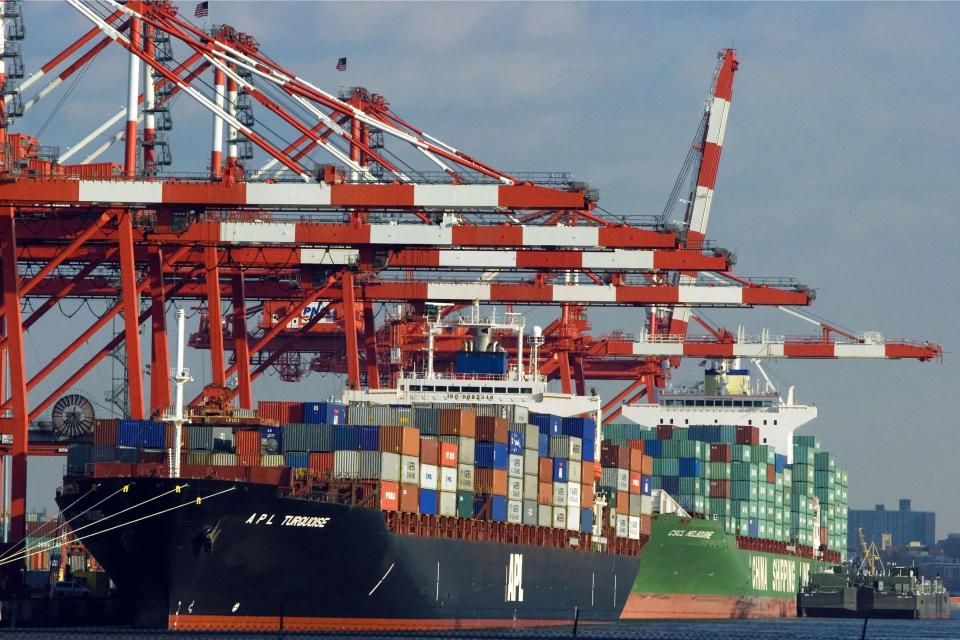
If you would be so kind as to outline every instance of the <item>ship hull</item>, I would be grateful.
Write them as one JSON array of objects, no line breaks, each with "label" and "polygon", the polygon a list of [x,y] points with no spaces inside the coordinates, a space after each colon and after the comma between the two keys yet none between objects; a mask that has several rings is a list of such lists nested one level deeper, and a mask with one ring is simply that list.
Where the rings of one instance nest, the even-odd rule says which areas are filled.
[{"label": "ship hull", "polygon": [[83,512],[85,504],[75,498],[85,493],[92,482],[98,482],[97,496],[112,495],[100,508],[77,518],[76,526],[89,525],[84,542],[125,594],[143,608],[140,623],[180,629],[289,629],[318,630],[437,629],[568,624],[574,620],[607,621],[618,619],[639,565],[636,557],[557,548],[394,533],[388,529],[381,510],[278,496],[276,486],[210,480],[135,479],[125,493],[121,488],[130,478],[82,480],[79,493],[59,498],[67,519]]},{"label": "ship hull", "polygon": [[639,572],[621,616],[625,619],[731,619],[795,617],[797,613],[797,594],[816,562],[808,558],[739,548],[735,536],[725,533],[719,521],[680,518],[670,515],[659,515],[653,520],[650,540],[641,551]]},{"label": "ship hull", "polygon": [[951,609],[949,599],[946,593],[917,595],[880,592],[865,586],[850,586],[841,589],[801,594],[798,599],[800,615],[810,617],[896,618],[903,619],[949,619]]}]

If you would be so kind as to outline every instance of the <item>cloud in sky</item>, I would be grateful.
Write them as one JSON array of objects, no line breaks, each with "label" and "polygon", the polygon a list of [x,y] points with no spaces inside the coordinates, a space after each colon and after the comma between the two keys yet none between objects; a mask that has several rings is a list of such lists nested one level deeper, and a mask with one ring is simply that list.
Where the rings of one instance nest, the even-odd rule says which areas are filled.
[{"label": "cloud in sky", "polygon": [[[742,64],[737,78],[709,236],[738,253],[740,275],[795,275],[820,291],[814,312],[853,328],[942,340],[948,353],[943,364],[892,363],[784,362],[770,367],[798,386],[801,398],[819,404],[821,418],[811,427],[851,470],[851,504],[861,507],[911,496],[918,507],[939,510],[941,533],[960,529],[960,495],[945,488],[959,484],[955,409],[948,404],[960,375],[951,353],[960,339],[960,264],[954,244],[960,232],[956,207],[956,167],[959,155],[960,6],[955,4],[843,3],[392,3],[216,2],[211,2],[212,21],[230,23],[253,34],[272,57],[325,88],[358,83],[387,96],[398,114],[491,164],[512,170],[569,170],[600,188],[603,207],[617,213],[657,213],[663,205],[693,134],[719,48],[737,46]],[[68,145],[123,103],[125,64],[121,55],[106,55],[86,76],[43,135],[46,143]],[[65,4],[24,3],[29,38],[23,45],[29,68],[47,59],[87,27]],[[182,170],[201,170],[207,160],[209,116],[183,99],[176,105],[173,154]],[[763,309],[750,312],[706,312],[732,327],[742,323],[755,332],[809,333],[813,329]],[[641,312],[598,310],[590,314],[597,329],[638,328]],[[308,397],[316,391],[294,391],[274,380],[261,383],[260,392]],[[21,123],[29,132],[47,118],[53,100]],[[333,65],[339,56],[349,57],[349,72],[338,75]]]}]

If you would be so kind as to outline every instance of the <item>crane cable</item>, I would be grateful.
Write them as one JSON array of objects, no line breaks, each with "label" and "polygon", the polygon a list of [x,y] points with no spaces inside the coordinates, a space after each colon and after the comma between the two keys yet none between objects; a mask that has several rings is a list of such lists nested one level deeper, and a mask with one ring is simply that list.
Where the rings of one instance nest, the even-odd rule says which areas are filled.
[{"label": "crane cable", "polygon": [[[99,520],[87,524],[72,530],[74,534],[82,530],[126,512],[168,495],[190,485],[185,483],[184,485],[176,485],[174,489],[158,495],[133,505],[115,513],[109,515]],[[35,554],[29,552],[33,549],[41,548],[41,552],[46,547],[54,546],[49,543],[41,542],[28,547],[14,557],[3,560],[0,565],[4,564],[10,560],[23,559]],[[67,537],[68,533],[62,533],[57,536],[58,541],[61,541]],[[130,484],[120,488],[121,493]]]},{"label": "crane cable", "polygon": [[[85,514],[98,506],[118,493],[123,491],[123,487],[112,494],[88,508],[82,512],[56,526],[53,530],[53,533],[64,527],[74,520]],[[25,538],[0,555],[0,561],[8,556],[20,545],[27,543]],[[82,500],[95,491],[99,483],[92,487],[86,492],[71,504],[71,506],[75,505]]]},{"label": "crane cable", "polygon": [[[235,490],[234,485],[221,491],[205,496],[200,496],[187,502],[182,503],[123,523],[82,536],[75,538],[74,541],[78,542],[116,529],[134,524],[187,506],[200,504],[203,501]],[[44,551],[40,550],[33,553],[24,555],[21,557],[13,557],[0,561],[0,566],[23,559],[31,555],[35,555]],[[90,524],[96,524],[103,521],[101,520]]]}]

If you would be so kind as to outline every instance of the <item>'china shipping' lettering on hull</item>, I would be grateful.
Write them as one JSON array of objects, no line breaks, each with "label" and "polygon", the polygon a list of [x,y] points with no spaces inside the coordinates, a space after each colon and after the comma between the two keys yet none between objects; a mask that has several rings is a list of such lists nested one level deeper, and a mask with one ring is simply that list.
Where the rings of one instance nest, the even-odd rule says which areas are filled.
[{"label": "'china shipping' lettering on hull", "polygon": [[[285,515],[282,520],[278,521],[279,526],[286,526],[316,528],[324,528],[331,519],[330,517],[297,516],[298,515]],[[276,514],[263,514],[253,513],[245,522],[245,524],[256,525],[264,525],[269,526],[275,524]]]}]

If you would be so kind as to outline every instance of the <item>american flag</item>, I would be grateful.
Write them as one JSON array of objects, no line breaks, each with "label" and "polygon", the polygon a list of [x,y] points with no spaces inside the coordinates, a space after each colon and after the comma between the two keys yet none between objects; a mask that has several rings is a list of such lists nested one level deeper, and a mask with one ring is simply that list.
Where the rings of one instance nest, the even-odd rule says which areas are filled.
[{"label": "american flag", "polygon": [[209,14],[209,1],[205,1],[197,4],[195,10],[194,15],[196,18],[207,17]]},{"label": "american flag", "polygon": [[342,57],[337,60],[336,69],[339,71],[346,71],[347,67],[347,57]]}]

